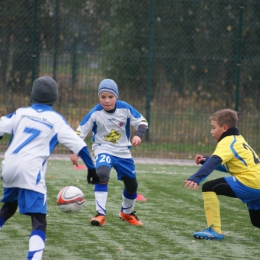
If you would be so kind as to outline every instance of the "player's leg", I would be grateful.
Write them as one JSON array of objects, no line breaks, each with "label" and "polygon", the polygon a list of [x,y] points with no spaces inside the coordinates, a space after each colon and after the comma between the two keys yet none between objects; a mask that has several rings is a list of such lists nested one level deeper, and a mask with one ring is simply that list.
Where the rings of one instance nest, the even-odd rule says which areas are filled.
[{"label": "player's leg", "polygon": [[[254,200],[247,202],[247,205],[249,213],[250,218],[252,225],[258,228],[260,228],[260,199],[255,199],[257,200]],[[260,195],[260,194],[258,194],[258,198]],[[250,192],[251,191],[247,192],[250,193]],[[251,195],[253,195],[252,193]]]},{"label": "player's leg", "polygon": [[125,187],[122,193],[122,207],[121,212],[122,210],[125,214],[129,214],[134,210],[135,200],[136,202],[138,184],[136,178],[122,177],[123,182]]},{"label": "player's leg", "polygon": [[256,210],[249,209],[248,212],[249,210],[249,214],[252,225],[258,228],[260,228],[260,209]]},{"label": "player's leg", "polygon": [[4,203],[1,209],[0,210],[0,230],[4,224],[7,220],[13,216],[17,209],[18,204],[17,201],[13,201],[15,202],[4,202]]},{"label": "player's leg", "polygon": [[18,203],[19,209],[20,214],[28,215],[31,216],[32,229],[29,240],[28,260],[42,259],[43,252],[45,247],[46,231],[47,224],[46,221],[47,206],[46,203],[46,195],[30,190],[23,189],[19,189]]},{"label": "player's leg", "polygon": [[3,195],[3,199],[2,197],[1,202],[5,202],[4,203],[0,210],[0,229],[1,229],[5,222],[14,215],[17,209],[18,205],[17,199],[18,195],[18,189],[16,188],[4,188]]},{"label": "player's leg", "polygon": [[101,154],[96,157],[96,166],[97,172],[100,178],[100,182],[99,184],[95,184],[94,189],[94,193],[96,205],[96,209],[97,215],[94,217],[90,219],[91,226],[92,225],[97,226],[101,226],[105,224],[106,216],[106,205],[108,193],[108,184],[112,165],[112,161],[110,155],[106,154]]},{"label": "player's leg", "polygon": [[253,189],[244,185],[237,180],[236,178],[232,177],[225,177],[225,178],[227,182],[234,192],[236,197],[240,199],[242,202],[247,204],[248,209],[250,218],[252,225],[258,228],[260,228],[260,198],[259,200],[260,195],[260,191],[256,189]]},{"label": "player's leg", "polygon": [[118,179],[123,181],[124,183],[124,189],[122,193],[122,206],[119,215],[120,218],[126,221],[132,225],[143,225],[142,223],[135,214],[134,208],[137,195],[138,182],[137,181],[136,176],[136,172],[134,162],[132,158],[128,159],[122,158],[114,158],[115,162],[115,168],[117,172],[118,176]]},{"label": "player's leg", "polygon": [[224,237],[222,233],[221,227],[220,210],[219,199],[218,201],[217,195],[222,195],[236,198],[235,194],[229,185],[224,178],[219,178],[214,180],[204,183],[202,187],[202,193],[204,201],[204,207],[207,223],[208,228],[204,230],[199,232],[195,232],[194,235],[196,238],[215,239],[222,240]]},{"label": "player's leg", "polygon": [[46,231],[47,224],[46,219],[46,214],[42,214],[34,213],[36,214],[31,214],[32,231],[30,235],[29,241],[29,245],[28,260],[35,259],[42,259],[42,257],[43,251],[45,247]]}]

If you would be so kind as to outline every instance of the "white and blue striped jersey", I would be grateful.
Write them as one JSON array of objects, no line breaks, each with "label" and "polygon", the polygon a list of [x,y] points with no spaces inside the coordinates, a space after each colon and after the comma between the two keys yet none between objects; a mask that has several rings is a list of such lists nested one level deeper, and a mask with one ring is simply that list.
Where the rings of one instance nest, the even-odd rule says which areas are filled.
[{"label": "white and blue striped jersey", "polygon": [[[9,115],[1,117],[0,122],[0,136],[6,134],[10,134],[11,138],[2,163],[2,174],[3,184],[5,188],[17,187],[32,190],[46,195],[45,177],[47,166],[47,160],[59,142],[60,143],[66,146],[76,154],[86,146],[85,142],[78,137],[75,132],[61,115],[56,112],[49,105],[35,104],[30,107],[19,108],[13,113]],[[94,167],[92,160],[89,163],[90,168]]]},{"label": "white and blue striped jersey", "polygon": [[101,153],[107,153],[117,157],[124,158],[132,158],[130,151],[131,145],[130,135],[131,125],[137,130],[139,125],[146,125],[148,128],[148,124],[146,120],[137,110],[127,103],[123,101],[117,100],[116,103],[116,109],[114,113],[110,113],[106,112],[100,104],[96,105],[82,120],[76,131],[79,136],[84,140],[88,134],[92,131],[92,141],[93,143],[92,148],[95,155],[96,156]]}]

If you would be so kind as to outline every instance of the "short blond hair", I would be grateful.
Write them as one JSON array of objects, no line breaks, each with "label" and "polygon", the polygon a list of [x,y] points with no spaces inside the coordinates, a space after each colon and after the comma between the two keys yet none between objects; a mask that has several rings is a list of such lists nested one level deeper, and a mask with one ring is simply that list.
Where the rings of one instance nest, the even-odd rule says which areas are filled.
[{"label": "short blond hair", "polygon": [[219,126],[227,125],[230,128],[237,127],[238,121],[238,119],[237,112],[233,110],[229,109],[221,109],[223,110],[216,111],[209,119],[217,122]]}]

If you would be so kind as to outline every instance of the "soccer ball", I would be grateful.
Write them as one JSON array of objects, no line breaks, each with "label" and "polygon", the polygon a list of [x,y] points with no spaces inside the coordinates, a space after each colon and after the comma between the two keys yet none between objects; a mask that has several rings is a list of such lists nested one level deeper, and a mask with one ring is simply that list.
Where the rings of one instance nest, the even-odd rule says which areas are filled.
[{"label": "soccer ball", "polygon": [[57,196],[57,204],[60,210],[66,213],[75,213],[81,210],[85,201],[84,195],[82,191],[77,187],[73,186],[68,186],[61,189]]}]

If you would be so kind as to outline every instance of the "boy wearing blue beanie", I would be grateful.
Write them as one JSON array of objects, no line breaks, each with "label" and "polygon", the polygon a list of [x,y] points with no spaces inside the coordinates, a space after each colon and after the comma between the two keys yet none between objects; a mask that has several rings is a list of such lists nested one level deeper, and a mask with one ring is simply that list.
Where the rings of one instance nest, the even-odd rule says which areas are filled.
[{"label": "boy wearing blue beanie", "polygon": [[[96,203],[96,209],[97,215],[89,220],[92,226],[101,226],[105,224],[106,218],[106,206],[108,191],[108,185],[111,168],[116,170],[118,179],[124,182],[124,188],[122,194],[122,204],[119,216],[122,220],[126,221],[132,225],[142,225],[142,223],[135,214],[134,207],[137,195],[137,189],[138,185],[136,177],[135,165],[130,152],[131,146],[137,146],[141,143],[141,139],[148,128],[148,124],[145,118],[134,108],[126,102],[118,100],[119,93],[117,85],[113,79],[104,79],[100,84],[98,90],[98,95],[100,103],[95,106],[82,120],[76,131],[79,136],[84,140],[90,131],[92,131],[92,138],[93,144],[92,149],[95,155],[97,172],[100,178],[100,183],[94,185],[94,192]],[[70,158],[73,164],[77,165],[78,158],[75,154],[71,154]],[[130,130],[131,124],[136,130],[134,137],[130,141]]]}]

